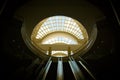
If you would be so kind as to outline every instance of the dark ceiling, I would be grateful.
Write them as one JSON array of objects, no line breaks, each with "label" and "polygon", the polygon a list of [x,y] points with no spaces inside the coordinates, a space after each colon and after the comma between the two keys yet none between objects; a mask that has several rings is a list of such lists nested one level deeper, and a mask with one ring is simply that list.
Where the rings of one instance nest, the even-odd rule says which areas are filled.
[{"label": "dark ceiling", "polygon": [[[0,80],[6,80],[10,79],[14,80],[22,80],[25,74],[21,71],[24,69],[32,63],[37,57],[37,56],[32,53],[27,47],[24,42],[21,36],[20,31],[22,25],[22,21],[20,21],[14,18],[14,14],[17,9],[18,9],[23,5],[24,5],[30,1],[32,0],[3,0],[0,4],[0,22],[2,29],[2,45],[1,60],[0,69],[1,67],[0,73],[3,75],[0,75]],[[97,40],[89,52],[88,51],[89,54],[84,55],[83,58],[87,61],[96,77],[99,80],[120,80],[116,78],[119,78],[119,68],[118,66],[120,62],[119,61],[119,55],[118,57],[119,49],[119,40],[120,36],[119,35],[120,31],[120,27],[116,18],[116,16],[115,16],[111,6],[109,0],[86,0],[88,1],[97,7],[103,12],[106,17],[107,18],[98,22],[97,21],[98,35]],[[41,3],[37,3],[40,4],[42,8],[42,6],[54,6],[58,5],[69,6],[79,6],[80,1],[78,0],[58,0],[60,1],[54,0],[42,0]],[[113,4],[118,15],[118,18],[120,18],[120,14],[119,16],[120,10],[118,0],[111,0],[111,1]],[[29,80],[33,80],[32,77],[31,79],[27,79]],[[95,54],[96,52],[97,54],[97,55]],[[13,77],[17,76],[16,77],[16,78]],[[98,56],[103,56],[101,57]]]}]

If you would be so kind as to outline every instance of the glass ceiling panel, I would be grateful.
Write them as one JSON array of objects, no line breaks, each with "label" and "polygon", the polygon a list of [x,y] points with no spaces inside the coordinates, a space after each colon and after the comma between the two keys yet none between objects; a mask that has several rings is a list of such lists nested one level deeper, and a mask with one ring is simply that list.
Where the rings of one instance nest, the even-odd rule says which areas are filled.
[{"label": "glass ceiling panel", "polygon": [[84,39],[84,36],[83,36],[79,26],[75,21],[75,20],[69,17],[63,16],[55,16],[47,18],[45,22],[44,21],[40,28],[36,36],[36,39],[41,39],[48,34],[54,32],[58,31],[67,32],[73,35],[77,38],[80,39]]}]

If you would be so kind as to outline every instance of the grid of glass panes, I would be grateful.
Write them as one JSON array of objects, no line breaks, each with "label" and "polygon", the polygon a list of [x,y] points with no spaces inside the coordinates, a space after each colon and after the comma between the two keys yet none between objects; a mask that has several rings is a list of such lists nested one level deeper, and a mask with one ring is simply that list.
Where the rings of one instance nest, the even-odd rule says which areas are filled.
[{"label": "grid of glass panes", "polygon": [[83,37],[82,32],[79,26],[78,25],[72,18],[64,16],[55,16],[48,18],[41,26],[36,37],[37,39],[41,38],[40,39],[44,37],[46,35],[52,32],[59,31],[67,32],[75,36],[79,39],[84,39],[84,35]]},{"label": "grid of glass panes", "polygon": [[55,36],[57,37],[50,38],[50,39],[43,42],[41,43],[44,44],[54,44],[58,43],[71,44],[78,44],[76,41],[71,39],[67,37],[61,36]]}]

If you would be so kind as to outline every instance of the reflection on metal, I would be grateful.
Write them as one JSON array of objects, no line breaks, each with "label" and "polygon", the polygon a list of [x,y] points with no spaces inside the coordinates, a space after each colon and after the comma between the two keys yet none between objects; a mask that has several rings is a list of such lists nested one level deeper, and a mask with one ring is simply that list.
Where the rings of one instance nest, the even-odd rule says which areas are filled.
[{"label": "reflection on metal", "polygon": [[[92,73],[88,70],[86,66],[82,63],[83,60],[80,56],[81,61],[78,62],[81,64],[81,65],[88,73],[94,80],[96,80]],[[85,62],[85,61],[84,60],[84,62]]]},{"label": "reflection on metal", "polygon": [[77,78],[79,78],[77,74],[76,76],[76,73],[74,69],[71,61],[68,61],[71,69],[75,78],[75,80],[80,80]]},{"label": "reflection on metal", "polygon": [[79,56],[80,62],[81,60],[83,64],[84,63],[86,65],[88,65],[88,63],[83,59]]},{"label": "reflection on metal", "polygon": [[84,77],[81,71],[78,66],[73,57],[69,57],[70,60],[69,63],[73,73],[76,80],[84,80]]},{"label": "reflection on metal", "polygon": [[74,61],[72,61],[73,65],[76,70],[78,75],[79,75],[80,80],[84,80],[84,76],[82,72],[78,66],[76,62],[73,57],[70,58]]},{"label": "reflection on metal", "polygon": [[46,77],[50,67],[52,62],[51,59],[51,57],[50,57],[45,67],[43,68],[42,69],[38,75],[37,78],[37,80],[45,80]]},{"label": "reflection on metal", "polygon": [[45,80],[46,77],[48,72],[51,65],[52,61],[50,61],[46,70],[45,71],[44,76],[43,74],[43,79],[41,80]]},{"label": "reflection on metal", "polygon": [[57,73],[57,80],[64,80],[64,77],[63,74],[64,76],[63,69],[62,57],[59,57],[58,60]]}]

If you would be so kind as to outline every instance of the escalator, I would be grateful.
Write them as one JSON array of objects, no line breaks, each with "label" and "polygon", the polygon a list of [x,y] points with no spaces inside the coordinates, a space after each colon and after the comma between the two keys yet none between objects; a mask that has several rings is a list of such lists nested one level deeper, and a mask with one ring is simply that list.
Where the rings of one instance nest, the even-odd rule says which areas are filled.
[{"label": "escalator", "polygon": [[57,72],[57,63],[55,62],[54,61],[51,65],[47,75],[45,80],[56,80]]}]

